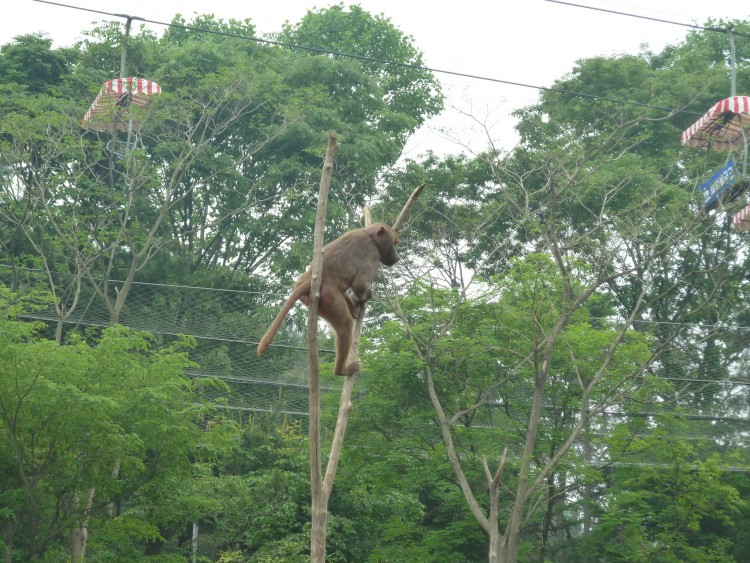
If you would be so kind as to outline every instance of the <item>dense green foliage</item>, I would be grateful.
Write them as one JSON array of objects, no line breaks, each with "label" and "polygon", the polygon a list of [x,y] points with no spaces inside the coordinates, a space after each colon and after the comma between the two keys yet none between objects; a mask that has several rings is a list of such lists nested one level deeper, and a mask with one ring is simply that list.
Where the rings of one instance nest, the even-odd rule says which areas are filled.
[{"label": "dense green foliage", "polygon": [[[135,146],[124,147],[125,134],[81,129],[81,118],[102,84],[120,69],[121,26],[104,23],[71,48],[55,49],[45,37],[23,36],[0,48],[0,524],[4,561],[189,561],[195,547],[199,562],[309,561],[310,498],[305,365],[297,346],[304,345],[303,311],[291,316],[266,358],[256,358],[254,347],[290,282],[309,262],[320,166],[328,130],[336,130],[341,144],[332,185],[327,238],[357,224],[361,205],[375,200],[375,217],[394,218],[415,185],[428,184],[402,232],[402,261],[376,288],[363,339],[363,368],[328,514],[328,561],[400,562],[526,561],[744,561],[750,548],[746,388],[748,296],[746,241],[725,221],[749,196],[706,214],[694,190],[727,157],[679,147],[680,132],[728,90],[725,35],[698,31],[660,53],[582,60],[534,105],[517,111],[520,144],[511,151],[397,162],[408,136],[442,108],[440,88],[411,39],[383,17],[341,5],[311,12],[280,30],[273,44],[253,41],[253,22],[178,19],[161,37],[135,29],[128,42],[126,74],[156,80],[164,91],[146,115]],[[324,382],[324,444],[329,443],[338,405],[338,380],[327,371]],[[749,88],[750,42],[738,41],[738,90]]]}]

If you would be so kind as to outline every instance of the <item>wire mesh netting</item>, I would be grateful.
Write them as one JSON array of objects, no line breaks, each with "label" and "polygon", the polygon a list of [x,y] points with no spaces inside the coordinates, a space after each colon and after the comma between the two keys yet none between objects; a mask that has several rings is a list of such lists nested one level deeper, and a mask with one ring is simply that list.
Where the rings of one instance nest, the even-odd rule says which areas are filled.
[{"label": "wire mesh netting", "polygon": [[[189,377],[217,379],[221,384],[200,386],[199,394],[205,402],[240,411],[281,413],[293,416],[308,416],[308,394],[306,335],[306,315],[302,307],[291,312],[265,356],[259,358],[254,349],[277,309],[258,304],[278,304],[286,297],[245,291],[150,283],[134,283],[116,321],[124,326],[153,333],[161,343],[185,334],[197,341],[189,356],[196,364],[186,372]],[[728,456],[734,451],[746,451],[750,436],[747,431],[750,414],[750,379],[746,375],[750,360],[747,350],[750,339],[750,328],[685,327],[681,344],[652,365],[649,372],[670,383],[668,390],[646,405],[627,395],[601,412],[594,414],[574,453],[588,464],[611,463],[614,458],[627,463],[646,464],[667,463],[673,453],[652,445],[646,449],[629,448],[626,454],[611,455],[612,436],[626,427],[630,437],[649,436],[668,419],[675,432],[691,444],[698,458],[706,459],[712,455]],[[88,285],[73,308],[71,294],[56,294],[56,304],[48,304],[25,317],[48,322],[51,332],[58,322],[67,330],[98,330],[113,323],[113,313]],[[483,432],[508,426],[510,419],[523,422],[533,388],[515,384],[469,416],[472,420],[462,428],[463,420],[456,425],[457,432]],[[46,272],[35,270],[14,271],[0,267],[0,283],[25,291],[36,286],[49,289]],[[562,402],[556,404],[553,392],[544,408],[544,424],[551,428],[568,426],[577,414]],[[331,376],[323,380],[322,392],[339,391],[341,379]],[[106,287],[113,303],[123,283],[112,281]],[[73,282],[58,276],[56,288],[73,288]],[[750,465],[747,460],[734,459],[728,463],[739,470]],[[334,353],[325,349],[320,352],[321,362],[332,362]],[[520,453],[524,445],[522,436],[508,447]],[[722,348],[723,362],[716,361],[717,348]]]},{"label": "wire mesh netting", "polygon": [[[230,409],[280,412],[292,415],[307,416],[308,408],[306,329],[306,315],[301,310],[291,314],[264,357],[257,357],[255,349],[259,339],[269,324],[268,310],[258,311],[259,296],[254,292],[149,283],[134,283],[116,322],[135,330],[151,332],[163,343],[182,334],[194,338],[196,343],[189,356],[197,366],[186,371],[188,376],[196,378],[212,378],[221,381],[222,385],[201,386],[200,394],[208,402],[214,402]],[[70,306],[72,299],[65,295],[57,295],[58,303],[70,308],[65,310],[50,304],[23,316],[29,319],[45,321],[53,325],[61,321],[65,329],[83,331],[110,326],[115,320],[101,298],[92,292],[81,291],[81,297],[74,308]],[[24,290],[39,284],[47,290],[45,273],[25,269],[20,276],[6,268],[0,268],[0,282]],[[114,301],[123,282],[114,281],[107,284]],[[323,383],[323,392],[341,387],[336,378]],[[320,353],[321,362],[332,362],[333,354],[324,348]],[[276,300],[275,296],[264,295],[266,300]]]}]

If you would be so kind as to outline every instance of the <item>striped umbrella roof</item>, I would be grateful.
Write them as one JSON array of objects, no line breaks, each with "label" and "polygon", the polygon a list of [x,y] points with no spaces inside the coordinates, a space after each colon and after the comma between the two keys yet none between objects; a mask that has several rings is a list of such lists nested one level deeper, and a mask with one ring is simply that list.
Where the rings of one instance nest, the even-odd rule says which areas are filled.
[{"label": "striped umbrella roof", "polygon": [[82,127],[98,131],[128,130],[131,126],[134,131],[142,126],[142,121],[145,114],[144,110],[153,102],[153,96],[161,93],[161,87],[155,82],[136,77],[129,77],[110,80],[104,83],[99,93],[83,118]]},{"label": "striped umbrella roof", "polygon": [[737,143],[742,137],[742,129],[750,129],[750,96],[735,96],[717,102],[713,107],[682,134],[682,144],[691,147],[709,147],[715,150],[725,150],[737,147]]}]

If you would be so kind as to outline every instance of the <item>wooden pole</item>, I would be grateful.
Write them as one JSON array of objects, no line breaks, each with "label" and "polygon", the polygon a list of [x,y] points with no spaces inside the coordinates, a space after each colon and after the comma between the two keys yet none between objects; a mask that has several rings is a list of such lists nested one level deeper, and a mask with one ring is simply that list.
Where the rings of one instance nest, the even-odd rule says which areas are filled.
[{"label": "wooden pole", "polygon": [[[331,494],[350,414],[352,410],[351,398],[356,374],[346,376],[343,384],[338,415],[325,475],[322,475],[322,459],[320,439],[320,376],[317,352],[317,325],[320,279],[322,268],[322,241],[325,222],[325,211],[330,183],[333,159],[339,146],[336,142],[335,133],[331,132],[323,170],[316,220],[313,261],[311,268],[312,275],[308,316],[308,351],[310,370],[309,397],[309,421],[311,484],[311,563],[321,563],[325,562],[326,544],[327,512],[328,502]],[[353,328],[353,339],[348,362],[358,361],[359,344],[366,304],[363,304],[360,315],[356,320]],[[424,184],[415,189],[394,224],[394,229],[399,229],[415,200],[424,188]],[[364,209],[365,227],[371,224],[369,208]]]},{"label": "wooden pole", "polygon": [[321,179],[314,236],[313,258],[311,268],[312,277],[309,297],[307,334],[309,369],[309,421],[311,492],[311,562],[320,563],[325,562],[327,514],[327,496],[323,484],[320,436],[320,375],[317,342],[317,326],[325,226],[328,196],[335,156],[339,148],[336,132],[330,131]]}]

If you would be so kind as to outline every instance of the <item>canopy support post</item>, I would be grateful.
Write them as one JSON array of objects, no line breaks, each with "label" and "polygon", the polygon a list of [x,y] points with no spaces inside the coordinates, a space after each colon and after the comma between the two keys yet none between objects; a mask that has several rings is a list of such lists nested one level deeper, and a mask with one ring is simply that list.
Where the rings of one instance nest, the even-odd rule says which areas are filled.
[{"label": "canopy support post", "polygon": [[727,33],[730,46],[730,88],[731,96],[734,97],[736,96],[736,50],[734,38],[733,33],[732,25],[727,26]]},{"label": "canopy support post", "polygon": [[132,21],[132,17],[128,16],[125,26],[125,32],[123,38],[119,76],[121,79],[125,77],[125,71],[127,51],[127,45],[129,37]]},{"label": "canopy support post", "polygon": [[[736,49],[733,31],[733,26],[729,25],[726,29],[730,48],[730,91],[731,97],[736,97]],[[748,142],[744,127],[741,130],[743,141],[743,163],[742,174],[743,176],[747,173]]]}]

